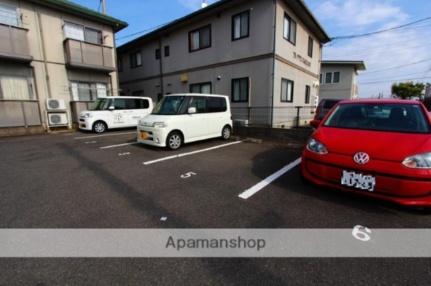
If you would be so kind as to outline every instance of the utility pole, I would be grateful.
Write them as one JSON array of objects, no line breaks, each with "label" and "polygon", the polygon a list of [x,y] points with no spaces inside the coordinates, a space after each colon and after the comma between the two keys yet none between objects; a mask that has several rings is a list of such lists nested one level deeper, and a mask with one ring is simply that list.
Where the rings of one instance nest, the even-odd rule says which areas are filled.
[{"label": "utility pole", "polygon": [[101,1],[101,5],[102,13],[105,14],[106,14],[106,0],[99,0]]}]

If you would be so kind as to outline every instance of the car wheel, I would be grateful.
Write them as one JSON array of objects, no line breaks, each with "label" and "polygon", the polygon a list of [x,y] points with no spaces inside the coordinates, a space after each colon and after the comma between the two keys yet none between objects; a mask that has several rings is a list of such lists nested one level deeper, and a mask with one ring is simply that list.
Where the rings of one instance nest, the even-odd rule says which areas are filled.
[{"label": "car wheel", "polygon": [[172,150],[176,150],[180,148],[181,147],[183,143],[183,139],[181,134],[178,132],[173,132],[168,135],[166,144],[168,148]]},{"label": "car wheel", "polygon": [[95,122],[93,126],[93,130],[94,132],[99,134],[104,133],[107,129],[107,127],[105,123],[101,121],[96,121],[98,122]]},{"label": "car wheel", "polygon": [[230,126],[225,126],[222,131],[222,138],[225,140],[229,140],[231,137],[232,132]]}]

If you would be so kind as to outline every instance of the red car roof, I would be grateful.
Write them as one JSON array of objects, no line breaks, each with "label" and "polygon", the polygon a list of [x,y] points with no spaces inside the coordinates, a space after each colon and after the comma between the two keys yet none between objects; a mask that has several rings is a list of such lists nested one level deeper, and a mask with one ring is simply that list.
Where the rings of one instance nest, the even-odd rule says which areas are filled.
[{"label": "red car roof", "polygon": [[391,99],[358,99],[354,100],[346,100],[340,101],[340,104],[352,103],[356,103],[361,104],[361,103],[374,104],[378,103],[383,104],[421,104],[421,102],[419,101],[411,100]]}]

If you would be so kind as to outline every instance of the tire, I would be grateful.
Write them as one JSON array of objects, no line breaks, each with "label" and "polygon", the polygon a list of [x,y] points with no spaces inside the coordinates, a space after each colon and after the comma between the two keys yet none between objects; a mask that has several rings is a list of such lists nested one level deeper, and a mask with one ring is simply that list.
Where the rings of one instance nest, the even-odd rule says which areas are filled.
[{"label": "tire", "polygon": [[222,131],[222,139],[227,140],[229,140],[230,139],[232,134],[232,130],[230,126],[225,126]]},{"label": "tire", "polygon": [[100,134],[103,133],[107,131],[107,127],[106,123],[105,123],[101,121],[98,121],[93,124],[93,132],[98,133],[96,134]]},{"label": "tire", "polygon": [[179,132],[171,132],[168,136],[166,140],[166,145],[168,149],[173,150],[178,150],[183,144],[183,137],[181,133]]}]

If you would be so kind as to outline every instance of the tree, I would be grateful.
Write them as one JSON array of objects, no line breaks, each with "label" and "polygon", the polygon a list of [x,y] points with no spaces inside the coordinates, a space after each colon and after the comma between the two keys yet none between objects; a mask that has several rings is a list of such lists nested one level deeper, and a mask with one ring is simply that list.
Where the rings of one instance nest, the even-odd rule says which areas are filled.
[{"label": "tree", "polygon": [[421,97],[425,88],[425,84],[421,83],[405,82],[406,83],[393,84],[392,87],[392,94],[397,96],[401,98],[402,99],[409,99],[415,97]]}]

